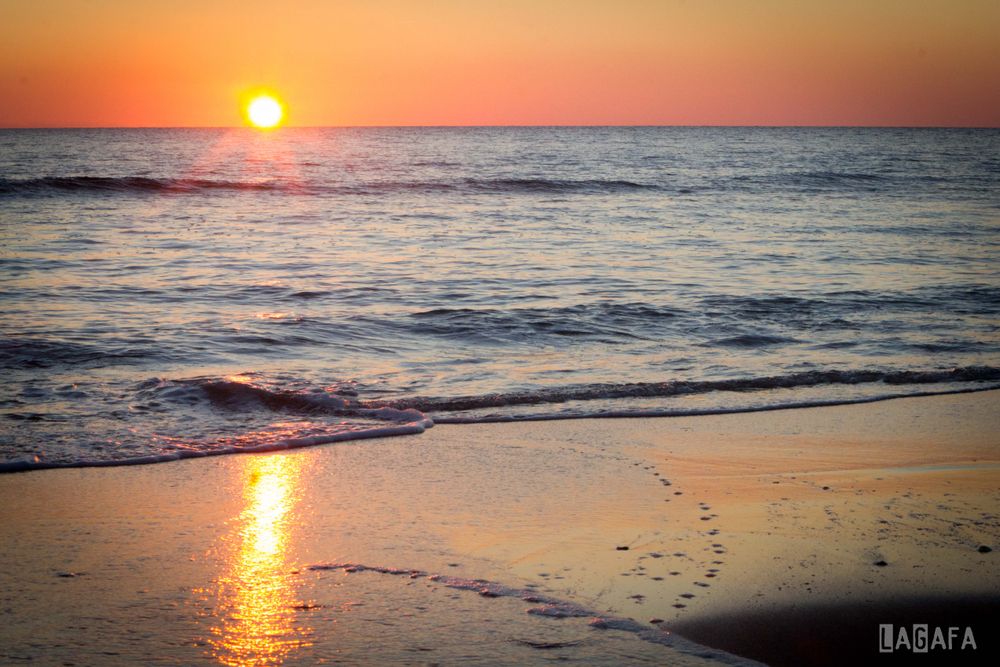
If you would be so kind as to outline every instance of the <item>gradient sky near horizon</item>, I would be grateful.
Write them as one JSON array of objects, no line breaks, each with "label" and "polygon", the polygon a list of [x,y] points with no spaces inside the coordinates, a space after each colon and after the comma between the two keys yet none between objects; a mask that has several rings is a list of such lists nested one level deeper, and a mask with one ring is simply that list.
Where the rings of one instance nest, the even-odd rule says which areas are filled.
[{"label": "gradient sky near horizon", "polygon": [[353,0],[183,0],[134,2],[130,0],[0,0],[0,127],[119,126],[227,126],[243,124],[239,100],[251,89],[272,88],[287,103],[289,125],[861,125],[1000,126],[1000,3],[995,0],[685,0]]}]

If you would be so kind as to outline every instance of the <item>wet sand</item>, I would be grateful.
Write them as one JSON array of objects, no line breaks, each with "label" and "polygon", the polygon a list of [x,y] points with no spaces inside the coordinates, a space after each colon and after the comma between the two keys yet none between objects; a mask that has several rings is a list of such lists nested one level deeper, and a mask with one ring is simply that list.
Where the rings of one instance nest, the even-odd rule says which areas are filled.
[{"label": "wet sand", "polygon": [[[239,455],[128,468],[46,471],[0,476],[0,501],[6,512],[0,531],[0,654],[9,662],[128,664],[137,661],[224,663],[301,664],[338,657],[349,662],[447,663],[462,651],[415,658],[413,652],[481,616],[515,628],[526,609],[483,597],[456,610],[434,602],[433,585],[423,577],[413,585],[426,586],[428,618],[391,642],[373,641],[364,623],[389,624],[400,611],[390,601],[415,594],[375,575],[309,568],[338,562],[413,569],[533,591],[619,618],[630,618],[667,638],[678,635],[772,664],[834,664],[850,658],[891,663],[876,651],[879,623],[973,624],[979,651],[930,654],[939,661],[982,658],[993,649],[1000,587],[1000,391],[848,406],[678,419],[616,419],[437,427],[420,436],[364,441],[265,455]],[[623,649],[589,638],[604,631],[542,618],[531,632],[582,632],[571,641],[506,639],[508,665],[563,657],[593,663],[658,662],[621,638]],[[668,652],[662,660],[680,664],[713,662],[696,651],[654,647]],[[365,617],[351,601],[369,600]]]}]

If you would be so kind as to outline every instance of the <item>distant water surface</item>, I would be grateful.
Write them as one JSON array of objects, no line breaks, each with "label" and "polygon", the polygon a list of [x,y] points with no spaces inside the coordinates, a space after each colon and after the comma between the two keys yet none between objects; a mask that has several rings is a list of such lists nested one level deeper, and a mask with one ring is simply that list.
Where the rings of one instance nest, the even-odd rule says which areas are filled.
[{"label": "distant water surface", "polygon": [[635,414],[685,414],[835,402],[1000,386],[1000,130],[665,128],[398,128],[394,129],[174,130],[0,130],[0,411],[0,468],[136,462],[420,431],[435,422]]}]

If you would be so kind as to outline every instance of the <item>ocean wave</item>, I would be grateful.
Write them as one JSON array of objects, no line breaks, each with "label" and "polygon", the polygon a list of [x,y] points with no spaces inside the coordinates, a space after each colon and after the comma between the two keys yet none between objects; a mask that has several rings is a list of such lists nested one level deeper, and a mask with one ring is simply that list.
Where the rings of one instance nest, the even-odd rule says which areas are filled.
[{"label": "ocean wave", "polygon": [[34,369],[47,368],[61,364],[77,365],[90,364],[109,365],[134,363],[141,360],[162,356],[160,351],[121,341],[102,341],[101,346],[72,342],[30,337],[0,337],[0,368],[13,369]]},{"label": "ocean wave", "polygon": [[248,381],[218,378],[201,378],[181,380],[164,380],[154,378],[141,384],[136,398],[145,402],[165,402],[183,405],[207,403],[216,408],[238,412],[253,412],[263,410],[279,413],[361,418],[382,421],[423,423],[430,425],[426,415],[413,407],[382,404],[367,404],[358,400],[353,389],[335,390],[299,390],[265,386]]},{"label": "ocean wave", "polygon": [[436,398],[432,397],[417,397],[368,402],[369,406],[382,405],[399,409],[416,409],[423,413],[472,411],[480,409],[525,406],[581,401],[624,399],[664,398],[714,392],[749,392],[765,390],[806,388],[824,385],[856,385],[880,383],[893,386],[956,383],[1000,383],[1000,368],[988,366],[971,366],[959,368],[921,371],[915,370],[821,370],[772,376],[713,380],[674,380],[661,382],[589,384],[472,396]]},{"label": "ocean wave", "polygon": [[704,313],[712,314],[727,313],[744,318],[765,320],[776,319],[781,321],[800,320],[831,314],[855,316],[860,312],[882,311],[886,310],[905,311],[938,310],[963,314],[1000,314],[1000,287],[975,284],[954,285],[895,291],[885,290],[858,290],[836,291],[813,295],[723,294],[705,296],[699,301]]},{"label": "ocean wave", "polygon": [[873,403],[904,398],[913,398],[973,393],[1000,389],[1000,383],[985,386],[917,391],[891,391],[870,396],[861,396],[850,398],[787,400],[779,402],[751,405],[698,408],[685,407],[677,408],[653,408],[629,407],[608,409],[578,410],[571,412],[546,412],[503,414],[434,416],[434,424],[475,424],[544,421],[559,421],[583,419],[614,419],[700,417],[825,407],[832,407]]},{"label": "ocean wave", "polygon": [[535,339],[539,336],[562,338],[584,338],[607,342],[625,339],[643,339],[643,332],[661,327],[662,323],[685,314],[682,309],[641,303],[597,303],[543,308],[439,308],[412,313],[403,326],[417,334],[450,337],[488,339],[503,341]]},{"label": "ocean wave", "polygon": [[[181,380],[148,379],[133,388],[128,414],[154,415],[155,426],[149,432],[133,426],[127,430],[138,437],[139,443],[125,442],[128,446],[108,457],[49,458],[39,455],[0,462],[0,473],[57,468],[95,467],[139,465],[226,454],[268,452],[365,439],[418,434],[433,426],[433,420],[415,409],[362,405],[351,397],[351,389],[341,392],[319,390],[310,392],[270,387],[234,379],[207,377]],[[181,423],[214,423],[221,421],[234,429],[215,436],[185,437]],[[168,421],[181,430],[166,434],[163,429]],[[116,421],[129,418],[125,410],[112,414]],[[150,449],[147,442],[152,440],[168,445]],[[32,414],[15,413],[15,418],[32,419]]]},{"label": "ocean wave", "polygon": [[[902,291],[848,291],[806,295],[717,294],[670,304],[639,302],[597,302],[549,307],[446,307],[417,311],[393,322],[392,326],[420,335],[508,343],[548,339],[555,345],[562,339],[581,339],[612,343],[634,340],[667,340],[675,336],[685,341],[701,340],[700,347],[756,348],[795,344],[810,337],[802,332],[847,330],[866,332],[856,342],[876,341],[887,333],[883,319],[888,312],[950,312],[960,315],[992,315],[1000,313],[1000,288],[978,285],[961,285],[953,287]],[[965,341],[933,342],[953,350],[968,347]]]},{"label": "ocean wave", "polygon": [[521,194],[620,193],[663,189],[658,185],[611,179],[474,178],[428,181],[372,181],[353,183],[306,182],[296,180],[240,181],[193,178],[160,178],[144,176],[48,176],[28,179],[0,179],[0,195],[39,195],[62,192],[71,192],[104,194],[125,193],[154,193],[173,194],[242,191],[299,194],[380,195],[399,193],[435,193],[450,192],[474,194]]},{"label": "ocean wave", "polygon": [[650,190],[661,190],[660,186],[653,184],[646,184],[625,180],[589,179],[579,180],[532,178],[502,178],[500,179],[465,179],[460,182],[462,186],[476,192],[494,192],[500,194],[514,192],[539,193],[561,193],[584,192],[617,193]]},{"label": "ocean wave", "polygon": [[288,184],[268,182],[255,182],[184,178],[158,178],[138,176],[109,177],[95,176],[50,176],[30,179],[0,179],[0,194],[42,194],[55,191],[107,193],[187,193],[217,190],[254,190],[261,191],[290,189]]},{"label": "ocean wave", "polygon": [[903,185],[911,187],[915,186],[911,181],[895,182],[890,176],[867,172],[854,172],[818,170],[790,171],[774,173],[740,174],[718,182],[717,186],[723,189],[748,190],[773,190],[807,192],[847,191],[860,192],[873,192]]},{"label": "ocean wave", "polygon": [[742,348],[758,348],[798,342],[794,339],[785,337],[760,334],[743,334],[714,340],[705,345],[716,346]]},{"label": "ocean wave", "polygon": [[[364,439],[419,434],[434,425],[589,418],[697,416],[864,403],[897,398],[1000,389],[1000,368],[985,366],[920,371],[890,370],[818,371],[778,376],[726,380],[577,385],[472,396],[442,397],[417,396],[386,399],[364,399],[353,386],[314,388],[289,386],[287,382],[213,377],[173,380],[153,378],[134,387],[129,412],[138,415],[156,415],[155,439],[168,446],[148,448],[153,431],[144,435],[131,426],[126,430],[140,441],[126,448],[98,458],[77,455],[70,458],[23,457],[0,462],[0,473],[52,468],[137,465],[224,454],[274,451]],[[845,396],[834,393],[791,393],[778,397],[739,401],[723,400],[708,408],[700,401],[666,407],[651,407],[639,399],[679,397],[717,392],[749,394],[771,390],[791,390],[830,385],[863,385],[872,385],[871,390]],[[185,437],[183,432],[187,424],[229,424],[233,429],[214,436]],[[68,421],[56,415],[36,415],[21,411],[7,416],[16,420]],[[169,436],[161,427],[168,421],[181,430]],[[550,405],[574,401],[569,410],[555,411]],[[599,404],[603,401],[617,401],[616,405]],[[482,412],[489,409],[502,409],[493,413]]]},{"label": "ocean wave", "polygon": [[566,179],[539,177],[462,177],[431,180],[366,180],[351,182],[291,179],[283,180],[249,181],[184,177],[116,176],[48,176],[24,179],[0,178],[0,195],[34,195],[63,192],[94,193],[158,193],[171,194],[244,191],[295,194],[321,194],[373,196],[407,193],[441,194],[446,193],[496,195],[527,194],[542,195],[656,193],[683,195],[725,192],[759,192],[786,191],[808,193],[837,192],[870,192],[924,188],[937,182],[934,178],[896,177],[891,175],[864,172],[810,171],[791,171],[774,173],[743,174],[721,177],[709,177],[693,181],[672,177],[654,182],[616,178]]},{"label": "ocean wave", "polygon": [[578,401],[663,398],[719,392],[742,393],[780,389],[797,389],[830,385],[849,386],[880,383],[894,387],[967,383],[1000,383],[1000,367],[971,366],[959,368],[928,370],[821,370],[781,375],[714,380],[673,380],[660,382],[584,384],[466,396],[440,397],[416,396],[385,399],[363,399],[353,388],[287,389],[248,381],[217,378],[202,378],[183,380],[150,379],[140,387],[139,397],[144,400],[166,401],[187,405],[204,402],[225,410],[242,411],[268,410],[275,412],[373,418],[383,420],[420,420],[439,412],[451,413],[489,408],[527,406]]},{"label": "ocean wave", "polygon": [[827,185],[838,185],[862,183],[876,183],[888,180],[886,176],[874,173],[858,172],[824,171],[802,171],[783,174],[784,178],[793,183],[809,183]]}]

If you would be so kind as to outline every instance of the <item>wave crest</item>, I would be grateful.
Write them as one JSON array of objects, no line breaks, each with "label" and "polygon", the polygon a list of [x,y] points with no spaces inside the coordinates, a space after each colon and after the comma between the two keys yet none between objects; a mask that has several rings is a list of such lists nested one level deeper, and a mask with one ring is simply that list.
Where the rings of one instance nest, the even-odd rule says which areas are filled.
[{"label": "wave crest", "polygon": [[469,411],[478,409],[536,405],[580,401],[637,398],[660,398],[716,392],[749,392],[762,390],[807,388],[822,385],[854,385],[878,383],[895,386],[953,383],[984,383],[1000,381],[1000,368],[988,366],[971,366],[944,370],[915,371],[905,370],[835,370],[813,371],[783,375],[719,380],[675,380],[660,382],[592,384],[473,396],[441,398],[419,397],[382,402],[372,401],[369,405],[385,405],[400,409],[416,409],[424,413]]},{"label": "wave crest", "polygon": [[422,192],[430,193],[451,192],[473,194],[519,194],[619,193],[661,189],[659,185],[646,184],[625,180],[599,179],[493,178],[465,178],[450,180],[420,181],[374,181],[354,183],[322,183],[294,181],[239,181],[197,178],[161,178],[142,176],[47,176],[27,179],[0,179],[0,195],[40,195],[62,192],[106,194],[123,193],[152,193],[175,194],[227,191],[271,192],[297,194],[384,195],[397,193]]}]

